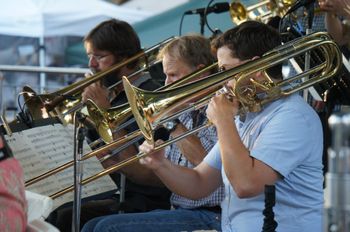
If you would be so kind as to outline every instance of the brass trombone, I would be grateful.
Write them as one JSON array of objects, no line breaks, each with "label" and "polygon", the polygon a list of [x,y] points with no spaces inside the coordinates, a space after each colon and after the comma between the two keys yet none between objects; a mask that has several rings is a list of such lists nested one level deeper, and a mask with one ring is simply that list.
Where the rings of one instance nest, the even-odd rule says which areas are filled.
[{"label": "brass trombone", "polygon": [[[330,38],[327,33],[320,32],[312,34],[292,41],[278,47],[267,53],[260,58],[243,64],[234,68],[218,73],[197,81],[168,90],[160,91],[156,94],[149,91],[144,91],[130,85],[124,77],[124,86],[133,113],[142,132],[149,141],[153,139],[152,130],[156,124],[165,119],[169,112],[185,105],[194,100],[208,95],[212,95],[219,89],[229,80],[236,79],[236,86],[232,91],[238,99],[247,110],[259,110],[262,105],[279,98],[284,97],[311,86],[327,80],[336,75],[340,68],[342,63],[341,54],[339,48]],[[323,58],[323,62],[293,77],[279,82],[275,82],[267,76],[266,83],[257,83],[251,80],[249,76],[253,73],[263,71],[294,57],[301,55],[314,50],[321,51]],[[87,184],[103,176],[116,171],[148,155],[141,152],[133,157],[129,158],[122,162],[110,167],[99,173],[83,180],[81,184]],[[257,98],[256,92],[241,92],[240,88],[245,86],[243,82],[251,81],[251,84],[264,91],[264,98]],[[155,147],[155,151],[162,149],[166,146],[200,130],[211,124],[206,124],[180,136]],[[73,190],[73,186],[70,186],[49,196],[55,198]],[[304,78],[310,75],[309,79]]]},{"label": "brass trombone", "polygon": [[[154,93],[131,86],[128,80],[124,78],[124,88],[137,123],[145,138],[150,141],[153,141],[153,130],[158,126],[159,122],[169,116],[173,111],[181,106],[189,106],[193,105],[195,99],[203,98],[212,95],[222,87],[224,83],[231,79],[236,79],[236,86],[233,92],[244,108],[249,111],[259,111],[262,105],[277,98],[289,95],[300,90],[311,86],[316,83],[323,81],[335,75],[339,68],[341,63],[341,58],[338,46],[332,40],[327,33],[319,32],[286,43],[267,53],[259,59],[248,62],[238,67],[223,72],[174,89],[161,91]],[[324,62],[291,78],[276,83],[270,79],[268,75],[265,71],[266,83],[258,83],[253,80],[249,80],[249,76],[253,73],[267,69],[281,63],[286,60],[302,54],[313,49],[317,49],[324,55]],[[256,89],[263,89],[265,97],[261,98],[257,98]],[[248,81],[251,82],[249,92],[243,83]],[[304,81],[303,78],[311,76],[317,76]],[[301,84],[296,83],[301,80]]]},{"label": "brass trombone", "polygon": [[[133,115],[130,107],[128,103],[110,108],[106,110],[100,109],[95,103],[91,101],[87,101],[86,104],[90,119],[94,122],[97,131],[101,138],[107,143],[114,141],[112,135],[114,130],[118,127],[128,118]],[[212,64],[194,72],[179,80],[168,85],[159,88],[154,91],[159,91],[176,87],[188,82],[205,73],[217,67],[217,62]]]},{"label": "brass trombone", "polygon": [[230,3],[230,7],[229,12],[230,12],[231,20],[237,25],[245,21],[250,20],[254,20],[266,23],[271,17],[276,16],[283,16],[287,11],[292,4],[293,4],[294,0],[260,0],[259,2],[253,5],[246,7],[239,1],[234,1]]},{"label": "brass trombone", "polygon": [[[145,65],[147,65],[149,59],[157,60],[155,58],[160,48],[175,38],[171,37],[145,50],[140,52],[129,58],[112,66],[106,70],[93,75],[90,77],[74,83],[66,87],[52,93],[44,94],[36,94],[34,90],[27,86],[23,87],[23,95],[28,109],[33,119],[47,118],[52,112],[55,117],[61,113],[52,111],[59,105],[63,103],[65,108],[70,108],[80,102],[79,95],[83,89],[91,84],[101,80],[107,75],[125,66],[130,63],[135,62],[142,58],[145,58]],[[77,111],[80,107],[75,107]]]},{"label": "brass trombone", "polygon": [[[108,142],[113,140],[112,135],[112,131],[128,118],[128,117],[133,115],[130,107],[128,103],[119,106],[113,107],[105,111],[98,108],[92,101],[88,100],[86,104],[88,109],[90,118],[94,121],[95,124],[100,136],[104,136],[104,140]],[[88,159],[97,155],[118,147],[127,143],[138,137],[142,136],[140,129],[119,139],[97,149],[83,156],[82,160]],[[214,63],[199,70],[182,78],[181,79],[170,84],[162,87],[159,89],[169,89],[177,87],[183,85],[188,82],[213,69],[217,67],[217,62]],[[46,178],[73,166],[74,162],[70,161],[66,163],[26,181],[25,182],[25,186],[27,187],[40,181]]]}]

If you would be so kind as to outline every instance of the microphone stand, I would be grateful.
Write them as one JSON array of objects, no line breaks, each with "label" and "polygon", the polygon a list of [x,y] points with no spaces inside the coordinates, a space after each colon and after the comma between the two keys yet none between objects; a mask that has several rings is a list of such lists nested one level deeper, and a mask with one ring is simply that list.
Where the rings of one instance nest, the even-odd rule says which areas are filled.
[{"label": "microphone stand", "polygon": [[82,187],[81,182],[83,178],[83,166],[81,161],[83,154],[83,144],[86,133],[86,129],[83,125],[85,119],[80,112],[74,112],[74,126],[75,124],[74,132],[74,136],[75,140],[74,145],[74,199],[73,203],[72,224],[72,232],[80,232],[80,223],[81,203],[81,193]]},{"label": "microphone stand", "polygon": [[200,18],[200,31],[201,35],[204,35],[204,28],[206,20],[206,12],[201,12],[200,14],[199,12]]}]

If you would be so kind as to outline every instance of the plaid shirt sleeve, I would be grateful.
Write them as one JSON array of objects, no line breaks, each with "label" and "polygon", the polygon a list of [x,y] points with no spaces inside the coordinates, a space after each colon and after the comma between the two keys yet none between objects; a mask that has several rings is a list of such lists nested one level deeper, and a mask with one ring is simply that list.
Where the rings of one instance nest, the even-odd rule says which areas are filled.
[{"label": "plaid shirt sleeve", "polygon": [[[171,204],[174,206],[184,208],[193,208],[206,207],[219,206],[224,196],[224,190],[222,186],[217,190],[207,197],[203,198],[199,200],[193,200],[185,198],[176,194],[172,194],[171,199]],[[199,131],[197,135],[206,151],[209,152],[212,147],[213,147],[217,140],[217,136],[215,127],[211,126],[211,127]],[[192,168],[195,166],[187,160],[186,157],[181,154],[179,150],[174,143],[173,145],[168,146],[166,150],[166,155],[169,160],[176,164],[187,167]],[[193,120],[189,114],[183,114],[179,119],[183,124],[189,130],[193,129]],[[208,122],[203,111],[199,113],[201,113],[204,119],[201,124]]]}]

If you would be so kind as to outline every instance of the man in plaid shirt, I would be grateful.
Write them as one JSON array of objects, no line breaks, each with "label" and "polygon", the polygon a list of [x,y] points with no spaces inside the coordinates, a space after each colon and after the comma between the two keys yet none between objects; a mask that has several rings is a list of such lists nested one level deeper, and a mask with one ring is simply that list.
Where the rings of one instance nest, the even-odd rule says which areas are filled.
[{"label": "man in plaid shirt", "polygon": [[[223,187],[220,187],[209,196],[198,200],[191,200],[175,194],[172,194],[171,198],[172,210],[157,210],[145,213],[113,215],[94,219],[87,223],[84,227],[82,231],[181,231],[207,230],[221,230],[220,216],[221,214],[220,203],[223,199],[224,195]],[[188,35],[176,39],[165,46],[160,52],[159,57],[163,63],[163,69],[166,76],[166,85],[178,80],[189,74],[214,62],[214,58],[211,53],[209,40],[202,36],[198,35]],[[165,149],[164,154],[171,162],[186,167],[193,168],[202,161],[209,151],[217,141],[216,131],[214,127],[210,127],[187,137],[169,146]],[[165,127],[173,138],[183,134],[189,130],[201,125],[207,121],[204,109],[183,114],[177,119],[171,122],[165,123]],[[206,73],[197,78],[205,77],[211,73]]]}]

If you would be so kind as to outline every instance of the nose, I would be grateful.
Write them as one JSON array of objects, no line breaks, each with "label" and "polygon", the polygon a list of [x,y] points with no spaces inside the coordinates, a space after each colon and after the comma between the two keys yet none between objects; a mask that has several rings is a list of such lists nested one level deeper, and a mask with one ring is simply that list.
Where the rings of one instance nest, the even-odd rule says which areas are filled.
[{"label": "nose", "polygon": [[89,58],[89,63],[88,64],[90,68],[96,68],[98,65],[98,63],[96,59],[92,56],[92,57]]},{"label": "nose", "polygon": [[167,85],[173,83],[175,81],[174,78],[167,76],[165,81],[165,85]]}]

